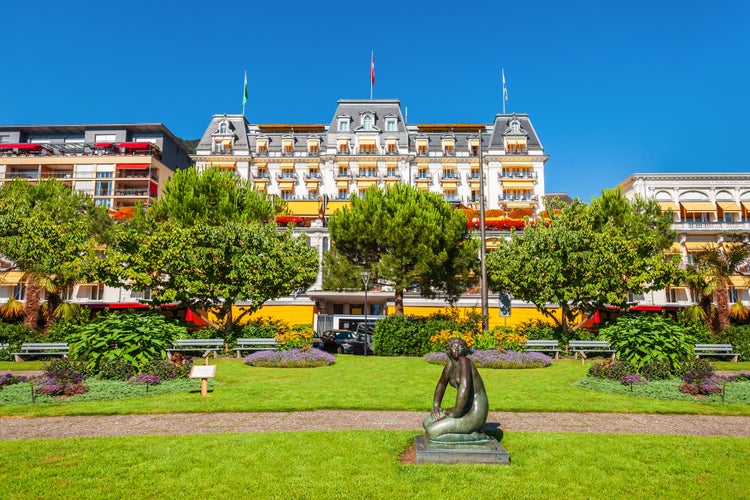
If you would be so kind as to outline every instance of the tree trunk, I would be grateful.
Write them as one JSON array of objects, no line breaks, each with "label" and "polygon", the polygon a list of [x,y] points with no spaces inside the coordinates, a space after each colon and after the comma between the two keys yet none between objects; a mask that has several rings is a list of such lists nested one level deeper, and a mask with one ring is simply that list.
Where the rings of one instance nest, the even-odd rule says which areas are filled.
[{"label": "tree trunk", "polygon": [[45,322],[45,329],[48,329],[56,320],[55,316],[55,312],[62,301],[58,293],[49,293],[47,299],[47,306]]},{"label": "tree trunk", "polygon": [[34,330],[38,330],[40,326],[40,307],[43,294],[43,290],[42,287],[35,283],[32,277],[29,277],[26,282],[26,291],[24,309],[24,324]]},{"label": "tree trunk", "polygon": [[731,322],[728,295],[728,288],[726,282],[722,281],[721,286],[714,293],[714,302],[716,303],[717,311],[717,329],[716,333],[720,333],[729,327]]},{"label": "tree trunk", "polygon": [[403,303],[403,290],[397,290],[395,293],[395,314],[398,315],[402,315],[404,314]]}]

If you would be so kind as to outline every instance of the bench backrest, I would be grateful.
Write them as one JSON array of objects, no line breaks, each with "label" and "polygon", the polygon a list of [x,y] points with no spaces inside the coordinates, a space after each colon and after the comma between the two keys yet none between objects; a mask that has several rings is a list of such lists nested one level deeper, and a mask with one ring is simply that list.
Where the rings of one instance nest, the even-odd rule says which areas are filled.
[{"label": "bench backrest", "polygon": [[276,345],[277,341],[273,338],[237,338],[237,345]]},{"label": "bench backrest", "polygon": [[571,340],[569,343],[569,347],[574,348],[597,348],[608,349],[610,346],[607,341],[602,341]]},{"label": "bench backrest", "polygon": [[64,350],[68,349],[68,343],[24,343],[20,345],[22,351],[43,351]]},{"label": "bench backrest", "polygon": [[732,344],[695,344],[694,349],[696,351],[703,351],[732,352],[733,348]]},{"label": "bench backrest", "polygon": [[527,347],[552,347],[557,348],[560,343],[556,340],[528,340],[523,343]]},{"label": "bench backrest", "polygon": [[224,342],[224,339],[179,339],[174,342],[174,346],[201,346],[199,347],[208,346],[223,346]]}]

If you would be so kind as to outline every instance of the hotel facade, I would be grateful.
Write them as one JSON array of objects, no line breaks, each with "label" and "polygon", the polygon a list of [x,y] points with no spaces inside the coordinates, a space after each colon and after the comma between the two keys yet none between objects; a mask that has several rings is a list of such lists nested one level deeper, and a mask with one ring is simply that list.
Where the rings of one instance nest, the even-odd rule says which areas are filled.
[{"label": "hotel facade", "polygon": [[[718,249],[724,246],[728,235],[750,236],[750,173],[684,173],[662,174],[633,174],[618,185],[630,200],[637,195],[642,198],[656,200],[664,211],[672,216],[672,227],[676,232],[676,238],[669,252],[680,256],[682,267],[693,263],[695,254],[706,249]],[[675,286],[631,298],[640,305],[661,308],[682,308],[696,303],[700,298],[692,296],[690,288]],[[732,285],[729,290],[729,304],[741,301],[747,305],[750,300],[750,285],[743,275],[731,276]]]}]

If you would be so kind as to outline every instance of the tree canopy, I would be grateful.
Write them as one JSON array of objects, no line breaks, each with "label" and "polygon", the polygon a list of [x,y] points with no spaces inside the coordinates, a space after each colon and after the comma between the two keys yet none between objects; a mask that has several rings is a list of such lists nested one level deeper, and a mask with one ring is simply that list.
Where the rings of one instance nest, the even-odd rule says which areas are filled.
[{"label": "tree canopy", "polygon": [[[516,298],[534,303],[538,310],[567,330],[567,326],[579,312],[590,313],[609,305],[628,308],[628,293],[638,294],[679,281],[680,272],[673,258],[664,255],[663,250],[671,245],[674,237],[669,218],[663,215],[655,201],[646,201],[639,198],[629,202],[619,190],[606,190],[589,205],[577,199],[555,211],[550,209],[551,219],[547,222],[540,220],[534,225],[527,225],[523,232],[516,232],[495,251],[489,254],[486,262],[490,287],[495,290],[508,291]],[[558,320],[552,312],[553,307],[562,309],[562,319]]]},{"label": "tree canopy", "polygon": [[19,180],[0,186],[0,254],[12,261],[14,268],[23,271],[26,287],[25,322],[32,328],[39,327],[42,286],[48,291],[47,318],[52,319],[59,301],[59,292],[66,286],[97,279],[97,259],[109,236],[112,222],[105,208],[95,206],[94,201],[87,195],[75,192],[59,181],[53,179],[34,184]]},{"label": "tree canopy", "polygon": [[[176,302],[206,310],[213,310],[227,330],[243,316],[255,312],[268,300],[290,294],[314,281],[318,270],[317,252],[309,246],[304,238],[296,236],[290,230],[278,231],[272,217],[280,207],[272,205],[263,194],[254,191],[249,183],[228,173],[211,169],[198,173],[191,170],[174,174],[163,195],[145,214],[139,213],[131,220],[123,223],[119,229],[116,247],[110,254],[110,266],[118,280],[123,280],[136,290],[151,289],[154,304]],[[242,302],[243,312],[235,318],[232,308]]]},{"label": "tree canopy", "polygon": [[478,257],[479,242],[471,238],[467,226],[466,216],[446,203],[439,194],[422,191],[405,184],[398,183],[389,189],[370,188],[360,197],[353,197],[351,207],[346,207],[330,218],[329,225],[332,241],[339,253],[346,256],[350,262],[375,273],[374,279],[384,280],[392,284],[395,290],[397,315],[403,313],[403,291],[416,285],[424,297],[444,296],[454,301],[473,279]]}]

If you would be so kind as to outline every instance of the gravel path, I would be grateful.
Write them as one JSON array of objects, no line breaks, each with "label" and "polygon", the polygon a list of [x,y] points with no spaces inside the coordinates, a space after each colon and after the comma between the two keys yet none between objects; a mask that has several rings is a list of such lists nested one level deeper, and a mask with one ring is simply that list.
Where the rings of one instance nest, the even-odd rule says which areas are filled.
[{"label": "gravel path", "polygon": [[[316,410],[304,412],[161,414],[136,415],[51,417],[0,417],[0,440],[37,439],[108,436],[237,433],[373,429],[378,430],[421,430],[421,420],[426,416],[425,412]],[[589,413],[490,412],[487,426],[507,432],[553,432],[719,436],[750,437],[750,417],[736,416],[629,414]]]}]

